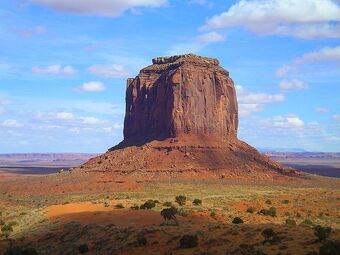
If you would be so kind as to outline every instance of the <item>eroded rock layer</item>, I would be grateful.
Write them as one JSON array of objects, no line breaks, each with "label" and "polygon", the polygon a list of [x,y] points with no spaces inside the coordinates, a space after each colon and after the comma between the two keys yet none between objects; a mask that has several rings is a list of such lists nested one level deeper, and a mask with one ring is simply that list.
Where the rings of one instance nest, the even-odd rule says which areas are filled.
[{"label": "eroded rock layer", "polygon": [[138,76],[127,81],[126,100],[126,113],[124,123],[124,140],[104,154],[89,161],[80,168],[86,171],[110,171],[122,176],[126,175],[146,178],[179,177],[183,176],[199,178],[222,178],[236,176],[255,176],[261,178],[277,178],[288,175],[300,175],[294,169],[286,168],[264,156],[247,144],[237,139],[238,117],[238,108],[236,94],[233,81],[226,70],[219,66],[219,60],[189,54],[178,56],[155,58],[153,64],[141,70]]}]

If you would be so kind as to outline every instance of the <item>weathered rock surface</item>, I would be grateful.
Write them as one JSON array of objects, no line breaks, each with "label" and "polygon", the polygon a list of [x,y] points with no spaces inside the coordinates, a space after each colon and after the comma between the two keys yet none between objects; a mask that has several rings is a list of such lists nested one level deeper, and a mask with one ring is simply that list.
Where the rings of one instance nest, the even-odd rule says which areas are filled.
[{"label": "weathered rock surface", "polygon": [[153,59],[153,65],[144,68],[136,78],[127,80],[126,105],[126,113],[124,127],[124,140],[129,141],[131,145],[135,141],[161,139],[180,136],[186,134],[206,135],[207,136],[213,135],[223,138],[236,138],[238,119],[238,115],[236,94],[233,82],[228,72],[219,66],[218,60],[214,59],[205,58],[190,54],[187,55]]},{"label": "weathered rock surface", "polygon": [[138,76],[127,81],[126,102],[126,114],[124,124],[124,140],[104,154],[89,161],[81,167],[82,171],[89,171],[112,172],[114,175],[142,180],[167,178],[231,178],[248,176],[263,179],[279,179],[289,175],[296,176],[301,174],[290,168],[285,167],[263,155],[247,144],[237,139],[238,115],[237,99],[234,84],[227,71],[219,66],[219,60],[189,54],[177,56],[157,58],[153,59],[153,64],[141,70]]}]

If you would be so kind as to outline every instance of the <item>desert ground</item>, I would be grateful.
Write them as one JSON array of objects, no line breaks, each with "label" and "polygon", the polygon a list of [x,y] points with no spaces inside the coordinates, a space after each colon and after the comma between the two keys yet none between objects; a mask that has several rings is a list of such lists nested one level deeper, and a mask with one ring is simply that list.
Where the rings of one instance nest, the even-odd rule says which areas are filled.
[{"label": "desert ground", "polygon": [[[58,186],[54,181],[69,175],[68,171],[51,174],[28,175],[17,173],[0,179],[0,222],[2,230],[0,245],[0,254],[11,251],[27,253],[6,253],[10,254],[233,254],[318,254],[320,248],[334,244],[328,242],[340,240],[340,180],[336,178],[321,177],[309,175],[298,180],[282,183],[266,181],[251,181],[246,179],[186,180],[166,180],[155,182],[143,182],[133,185],[117,182],[107,182],[108,176],[103,173],[93,173],[89,176],[74,176],[78,183],[69,185],[77,188],[71,189]],[[160,211],[174,205],[178,211],[177,215],[178,225],[172,220],[163,221]],[[318,224],[326,231],[329,226],[331,231],[324,240],[319,241],[315,231]],[[39,188],[39,183],[43,181],[57,187]],[[151,209],[139,207],[148,201]],[[186,201],[180,200],[176,196],[184,196]],[[89,180],[98,184],[91,186]],[[338,253],[324,253],[320,254],[340,254]]]}]

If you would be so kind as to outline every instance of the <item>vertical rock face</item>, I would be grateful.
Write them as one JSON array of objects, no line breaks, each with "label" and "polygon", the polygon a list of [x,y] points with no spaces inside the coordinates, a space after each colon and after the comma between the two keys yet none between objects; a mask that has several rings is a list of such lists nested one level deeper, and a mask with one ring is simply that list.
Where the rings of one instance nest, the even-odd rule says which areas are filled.
[{"label": "vertical rock face", "polygon": [[126,105],[126,113],[124,125],[124,139],[131,141],[140,141],[143,139],[161,139],[180,136],[189,134],[210,136],[215,136],[232,139],[237,137],[238,111],[236,95],[234,84],[227,71],[220,67],[217,59],[205,58],[190,54],[185,55],[153,59],[153,65],[144,68],[136,78],[127,80]]},{"label": "vertical rock face", "polygon": [[143,180],[169,178],[229,178],[242,177],[279,179],[284,175],[296,175],[295,171],[287,168],[262,155],[249,145],[237,139],[238,113],[236,94],[234,84],[227,71],[220,67],[218,60],[189,54],[177,56],[153,59],[153,64],[141,70],[138,76],[127,81],[126,102],[126,112],[124,124],[124,140],[105,154],[90,160],[80,168],[84,171],[110,172],[119,179]]}]

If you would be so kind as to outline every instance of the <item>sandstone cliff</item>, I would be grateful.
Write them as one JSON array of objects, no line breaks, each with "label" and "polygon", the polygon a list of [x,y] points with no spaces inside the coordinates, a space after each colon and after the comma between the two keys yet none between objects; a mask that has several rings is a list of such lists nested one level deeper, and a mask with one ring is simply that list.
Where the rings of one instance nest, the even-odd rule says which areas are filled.
[{"label": "sandstone cliff", "polygon": [[279,179],[288,176],[297,176],[301,174],[290,168],[287,168],[263,155],[247,144],[237,139],[238,115],[237,99],[233,81],[226,70],[219,66],[219,60],[189,54],[177,56],[158,58],[153,59],[153,64],[141,70],[138,76],[127,81],[126,98],[126,112],[124,124],[124,140],[118,145],[112,148],[106,153],[89,161],[81,167],[82,171],[88,171],[111,172],[116,178],[142,180],[169,178],[242,178],[246,177],[266,179]]}]

